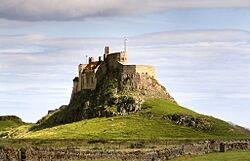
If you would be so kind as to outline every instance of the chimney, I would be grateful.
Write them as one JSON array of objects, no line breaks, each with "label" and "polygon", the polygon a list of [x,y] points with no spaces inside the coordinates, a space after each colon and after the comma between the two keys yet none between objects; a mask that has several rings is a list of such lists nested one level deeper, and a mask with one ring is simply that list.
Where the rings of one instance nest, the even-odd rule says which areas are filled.
[{"label": "chimney", "polygon": [[109,47],[107,45],[105,48],[105,53],[103,54],[109,54]]},{"label": "chimney", "polygon": [[89,63],[94,62],[94,58],[93,57],[89,57]]},{"label": "chimney", "polygon": [[99,56],[99,61],[101,61],[101,56]]}]

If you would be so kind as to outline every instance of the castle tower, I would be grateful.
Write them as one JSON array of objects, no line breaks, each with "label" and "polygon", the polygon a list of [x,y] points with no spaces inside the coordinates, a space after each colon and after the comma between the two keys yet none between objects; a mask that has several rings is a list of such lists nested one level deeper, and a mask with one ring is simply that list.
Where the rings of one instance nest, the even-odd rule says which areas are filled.
[{"label": "castle tower", "polygon": [[127,56],[127,52],[126,51],[122,51],[120,54],[120,57],[119,62],[123,64],[127,64],[128,63]]},{"label": "castle tower", "polygon": [[73,93],[76,93],[78,91],[78,87],[79,83],[78,85],[79,81],[79,77],[75,77],[73,80]]}]

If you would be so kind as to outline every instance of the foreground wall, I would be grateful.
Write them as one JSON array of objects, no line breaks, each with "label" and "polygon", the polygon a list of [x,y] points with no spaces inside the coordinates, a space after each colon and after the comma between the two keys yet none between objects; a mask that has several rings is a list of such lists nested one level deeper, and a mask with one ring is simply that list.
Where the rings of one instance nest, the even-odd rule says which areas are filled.
[{"label": "foreground wall", "polygon": [[189,143],[172,146],[165,149],[159,150],[142,151],[138,150],[130,152],[118,151],[107,151],[92,150],[86,151],[87,150],[82,151],[78,149],[65,149],[43,148],[29,148],[25,149],[23,148],[19,149],[0,147],[0,161],[61,161],[81,159],[81,160],[88,159],[92,160],[93,159],[117,159],[127,161],[150,161],[155,160],[162,161],[181,156],[188,155],[203,154],[216,151],[235,150],[250,150],[250,140],[242,140],[240,141],[203,141],[195,143]]}]

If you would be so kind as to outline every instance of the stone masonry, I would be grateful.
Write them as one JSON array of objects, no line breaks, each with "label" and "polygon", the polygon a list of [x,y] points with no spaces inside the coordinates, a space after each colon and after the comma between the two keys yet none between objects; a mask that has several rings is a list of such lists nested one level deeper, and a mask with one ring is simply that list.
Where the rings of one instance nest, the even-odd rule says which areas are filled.
[{"label": "stone masonry", "polygon": [[117,71],[119,74],[121,78],[132,77],[138,75],[141,77],[150,77],[154,78],[155,76],[155,72],[153,67],[149,65],[128,65],[127,62],[127,54],[125,51],[112,53],[109,53],[109,47],[105,47],[103,58],[103,60],[101,56],[96,62],[93,57],[89,57],[89,59],[88,64],[79,64],[78,69],[78,76],[73,79],[73,89],[72,94],[76,93],[80,91],[88,89],[93,90],[95,89],[102,76],[106,74],[110,71]]},{"label": "stone masonry", "polygon": [[250,150],[250,140],[221,141],[215,141],[211,140],[209,141],[201,141],[197,142],[180,144],[176,145],[169,146],[164,149],[153,150],[155,149],[145,151],[145,150],[136,149],[132,151],[106,150],[91,150],[69,149],[54,148],[38,147],[33,147],[17,149],[15,148],[0,147],[0,161],[56,161],[79,160],[83,160],[87,159],[90,160],[105,159],[109,159],[127,161],[153,161],[151,160],[163,161],[182,156],[187,155],[197,155],[204,154],[212,152],[224,152],[227,150]]}]

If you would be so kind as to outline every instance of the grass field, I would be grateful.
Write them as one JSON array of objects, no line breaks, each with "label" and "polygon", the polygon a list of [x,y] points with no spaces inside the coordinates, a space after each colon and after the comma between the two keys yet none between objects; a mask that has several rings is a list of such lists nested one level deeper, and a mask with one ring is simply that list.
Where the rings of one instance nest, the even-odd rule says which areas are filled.
[{"label": "grass field", "polygon": [[[170,145],[173,145],[185,142],[190,142],[200,140],[204,140],[213,139],[217,140],[224,139],[222,140],[250,139],[249,131],[238,126],[234,126],[224,121],[213,117],[200,114],[188,109],[172,103],[166,100],[160,99],[149,99],[144,104],[142,111],[124,116],[119,116],[107,118],[98,118],[88,119],[77,122],[46,128],[39,130],[31,130],[34,124],[26,124],[8,120],[0,121],[0,138],[10,138],[8,139],[0,139],[0,146],[26,147],[34,146],[49,147],[60,147],[69,148],[73,147],[89,150],[103,150],[107,149],[128,151],[129,150],[134,150],[131,145],[139,144],[144,145],[139,150],[163,149]],[[196,161],[200,160],[207,161],[213,160],[218,161],[249,161],[250,151],[241,152],[213,153],[202,156],[188,156],[174,159],[173,161]],[[168,119],[163,119],[167,115],[172,115],[175,114],[182,114],[196,117],[203,118],[212,124],[212,129],[206,130],[190,126],[179,125]],[[42,119],[46,119],[50,117],[49,114]]]},{"label": "grass field", "polygon": [[[229,151],[231,152],[221,153],[212,153],[204,155],[198,156],[190,156],[175,158],[176,159],[171,159],[171,161],[250,161],[250,151]],[[119,161],[117,160],[95,160],[98,161]],[[92,161],[90,160],[82,160],[85,161]]]},{"label": "grass field", "polygon": [[[128,115],[126,116],[120,116],[109,118],[95,118],[72,123],[63,125],[61,125],[36,131],[28,131],[29,126],[24,127],[20,130],[13,134],[13,138],[21,138],[44,139],[70,139],[74,138],[83,139],[89,139],[98,138],[123,140],[124,139],[150,139],[148,140],[157,139],[170,140],[177,139],[175,140],[192,139],[231,139],[250,138],[239,129],[240,128],[235,128],[231,125],[223,121],[209,116],[201,115],[190,110],[167,101],[162,99],[152,99],[144,102],[144,107],[149,107],[142,112]],[[169,120],[162,119],[162,116],[168,114],[175,114],[177,113],[182,114],[186,114],[198,117],[202,117],[208,119],[213,125],[213,129],[206,131],[197,129],[193,127],[183,126],[175,124]],[[22,131],[27,131],[25,133]]]},{"label": "grass field", "polygon": [[3,120],[5,121],[0,121],[0,131],[6,130],[6,129],[10,128],[14,128],[20,126],[20,123],[15,122],[11,120]]},{"label": "grass field", "polygon": [[19,117],[11,115],[7,116],[0,116],[0,139],[2,135],[3,136],[2,134],[18,127],[25,124]]},{"label": "grass field", "polygon": [[190,156],[182,157],[174,159],[171,160],[174,161],[250,161],[250,151],[229,151],[231,152],[221,153],[212,153],[200,156]]}]

